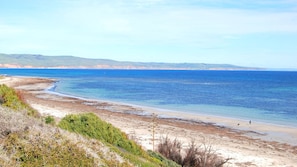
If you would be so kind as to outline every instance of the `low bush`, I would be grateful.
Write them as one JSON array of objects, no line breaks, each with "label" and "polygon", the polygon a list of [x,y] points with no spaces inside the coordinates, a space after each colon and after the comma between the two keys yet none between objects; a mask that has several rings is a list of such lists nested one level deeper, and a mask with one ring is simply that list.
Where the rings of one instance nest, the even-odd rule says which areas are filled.
[{"label": "low bush", "polygon": [[46,124],[55,125],[55,120],[53,116],[46,116],[44,119]]},{"label": "low bush", "polygon": [[138,145],[133,141],[129,140],[126,134],[122,132],[117,128],[116,128],[110,124],[102,120],[94,114],[92,113],[86,113],[88,114],[68,115],[61,120],[58,125],[61,128],[69,131],[78,133],[83,135],[86,136],[106,142],[118,147],[122,148],[131,153],[135,155],[140,155],[144,154],[144,152],[140,146]]},{"label": "low bush", "polygon": [[194,141],[190,143],[189,147],[182,152],[182,146],[181,142],[176,139],[172,141],[167,137],[161,139],[161,141],[159,145],[158,146],[158,152],[167,158],[174,161],[179,164],[183,167],[221,167],[225,164],[230,160],[229,158],[225,159],[222,159],[224,158],[218,156],[212,148],[212,146],[208,146],[205,144],[200,145],[202,146],[197,146]]},{"label": "low bush", "polygon": [[27,115],[29,115],[35,117],[40,117],[40,114],[35,110],[28,105],[25,101],[23,95],[21,91],[17,91],[12,88],[9,87],[4,84],[1,84],[0,87],[0,104],[2,105],[10,108],[17,111],[23,111],[27,113]]},{"label": "low bush", "polygon": [[179,164],[182,164],[182,157],[181,152],[182,146],[181,142],[176,139],[172,141],[166,135],[166,137],[161,139],[161,141],[158,146],[158,152],[167,158],[174,161]]}]

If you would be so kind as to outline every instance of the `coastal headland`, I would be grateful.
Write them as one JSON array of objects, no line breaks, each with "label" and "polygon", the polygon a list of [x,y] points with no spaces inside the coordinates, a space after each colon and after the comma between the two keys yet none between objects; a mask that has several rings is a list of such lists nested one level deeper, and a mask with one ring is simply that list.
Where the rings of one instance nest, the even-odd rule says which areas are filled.
[{"label": "coastal headland", "polygon": [[198,145],[202,144],[211,145],[214,150],[220,155],[226,158],[232,158],[229,162],[228,166],[295,166],[297,163],[297,127],[289,127],[260,123],[248,120],[243,120],[205,115],[181,114],[177,112],[164,111],[159,109],[97,100],[87,99],[65,96],[46,90],[53,86],[56,81],[52,79],[4,76],[0,80],[0,84],[5,84],[23,92],[24,98],[30,105],[42,114],[54,116],[58,120],[68,114],[88,112],[92,112],[96,114],[102,119],[110,123],[119,128],[140,144],[144,149],[155,149],[161,136],[167,136],[173,139],[179,139],[185,148],[191,141],[195,141]]},{"label": "coastal headland", "polygon": [[[0,68],[24,68],[55,69],[131,69],[154,70],[161,70],[159,69],[168,70],[264,70],[260,68],[248,67],[244,67],[228,64],[216,64],[194,63],[170,63],[150,62],[152,63],[140,62],[118,61],[107,59],[93,59],[71,56],[51,56],[28,54],[4,54],[0,53]],[[78,66],[77,62],[80,62]]]}]

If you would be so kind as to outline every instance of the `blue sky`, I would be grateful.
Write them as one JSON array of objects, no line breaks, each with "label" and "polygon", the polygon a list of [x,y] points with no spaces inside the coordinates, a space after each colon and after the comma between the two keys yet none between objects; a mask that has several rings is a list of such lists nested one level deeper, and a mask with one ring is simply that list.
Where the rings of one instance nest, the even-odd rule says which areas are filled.
[{"label": "blue sky", "polygon": [[91,58],[104,58],[125,61],[158,62],[177,62],[231,64],[246,66],[274,68],[297,68],[297,0],[160,0],[111,0],[107,1],[99,0],[2,0],[0,4],[0,53],[19,53],[53,55],[70,55]]}]

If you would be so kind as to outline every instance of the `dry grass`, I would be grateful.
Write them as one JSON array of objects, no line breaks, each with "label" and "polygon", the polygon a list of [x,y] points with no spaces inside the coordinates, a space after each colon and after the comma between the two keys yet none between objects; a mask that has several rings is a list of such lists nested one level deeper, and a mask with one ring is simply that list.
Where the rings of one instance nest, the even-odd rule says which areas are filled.
[{"label": "dry grass", "polygon": [[3,107],[0,106],[0,139],[5,137],[9,134],[11,133],[15,133],[21,131],[23,131],[28,128],[33,126],[34,124],[35,123],[31,121],[32,119],[32,118],[19,112],[14,112],[7,108]]}]

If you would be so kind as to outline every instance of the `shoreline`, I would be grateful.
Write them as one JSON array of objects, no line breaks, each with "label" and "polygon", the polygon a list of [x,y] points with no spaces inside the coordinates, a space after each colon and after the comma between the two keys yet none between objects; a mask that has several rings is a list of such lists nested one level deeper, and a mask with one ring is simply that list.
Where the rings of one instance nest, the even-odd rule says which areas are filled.
[{"label": "shoreline", "polygon": [[[53,85],[45,89],[46,93],[52,94],[68,98],[73,98],[82,100],[87,101],[93,101],[101,103],[108,103],[112,105],[129,106],[135,108],[140,111],[125,112],[129,114],[134,114],[140,116],[150,116],[155,113],[159,119],[168,119],[185,121],[192,122],[197,122],[205,124],[210,124],[214,126],[229,128],[235,130],[248,132],[250,137],[269,141],[273,141],[277,138],[279,143],[287,143],[294,146],[297,146],[297,132],[297,128],[290,124],[286,125],[267,122],[259,120],[253,120],[241,118],[216,115],[199,113],[181,111],[177,110],[166,109],[129,103],[109,100],[103,99],[94,99],[65,94],[57,92],[51,89],[56,86],[54,82]],[[285,134],[285,138],[292,137],[292,139],[290,140],[283,139]],[[250,134],[263,134],[254,136]],[[116,110],[111,112],[117,112]],[[248,121],[252,121],[251,123]]]},{"label": "shoreline", "polygon": [[[217,117],[210,115],[201,115],[183,114],[184,119],[175,118],[177,112],[165,112],[173,117],[165,118],[159,117],[157,120],[158,125],[156,129],[157,137],[159,137],[163,134],[171,137],[175,137],[187,144],[192,138],[199,142],[211,142],[221,155],[227,158],[229,157],[233,158],[231,166],[238,166],[235,164],[243,164],[249,162],[252,164],[263,166],[283,166],[280,164],[294,164],[292,166],[297,163],[297,128],[263,124],[264,123],[254,122],[250,125],[248,120],[242,120]],[[73,114],[83,112],[93,112],[101,118],[119,128],[133,138],[146,149],[152,149],[151,125],[152,121],[150,114],[140,115],[145,112],[154,113],[160,115],[164,114],[163,109],[154,108],[102,100],[88,99],[75,97],[63,96],[59,93],[53,93],[48,90],[56,80],[36,77],[27,77],[5,76],[0,81],[0,83],[4,83],[15,88],[25,92],[25,98],[30,105],[44,115],[51,114],[59,119],[67,114]],[[237,125],[240,120],[240,126]]]}]

